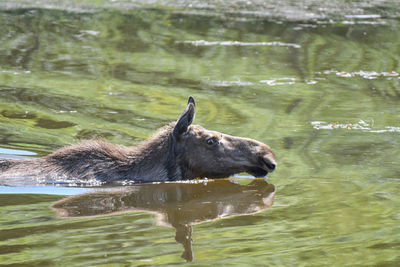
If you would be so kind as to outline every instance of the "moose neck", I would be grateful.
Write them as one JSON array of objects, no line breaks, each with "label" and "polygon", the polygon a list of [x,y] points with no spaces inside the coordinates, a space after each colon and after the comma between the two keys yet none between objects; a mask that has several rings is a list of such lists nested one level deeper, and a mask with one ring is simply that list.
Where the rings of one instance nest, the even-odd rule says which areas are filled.
[{"label": "moose neck", "polygon": [[153,180],[164,181],[182,179],[181,169],[176,165],[176,160],[174,142],[172,135],[173,127],[176,123],[172,123],[162,128],[151,138],[139,145],[130,149],[128,153],[129,163],[131,167],[127,176],[136,180]]}]

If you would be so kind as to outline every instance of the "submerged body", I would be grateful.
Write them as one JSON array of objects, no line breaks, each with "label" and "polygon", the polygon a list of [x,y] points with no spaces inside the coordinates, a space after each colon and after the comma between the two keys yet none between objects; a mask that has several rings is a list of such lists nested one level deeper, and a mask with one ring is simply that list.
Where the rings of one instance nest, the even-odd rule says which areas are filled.
[{"label": "submerged body", "polygon": [[251,139],[231,136],[217,132],[207,130],[200,126],[192,124],[195,112],[195,100],[190,96],[187,106],[178,120],[162,128],[151,138],[136,147],[123,147],[100,141],[86,141],[82,143],[62,148],[42,158],[20,159],[13,159],[0,161],[0,183],[6,179],[30,177],[48,181],[61,179],[86,181],[93,180],[106,183],[125,180],[145,182],[162,181],[171,181],[193,179],[198,177],[217,178],[227,177],[240,172],[247,172],[255,176],[264,176],[275,169],[276,165],[275,157],[271,149],[267,145]]}]

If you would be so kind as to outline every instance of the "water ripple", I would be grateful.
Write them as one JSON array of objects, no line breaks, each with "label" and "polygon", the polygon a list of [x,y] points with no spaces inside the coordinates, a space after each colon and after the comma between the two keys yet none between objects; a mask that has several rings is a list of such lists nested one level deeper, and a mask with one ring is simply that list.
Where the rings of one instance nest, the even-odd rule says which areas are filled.
[{"label": "water ripple", "polygon": [[269,42],[250,42],[230,41],[213,41],[198,40],[194,41],[178,41],[175,43],[191,44],[189,45],[198,46],[278,46],[296,48],[301,48],[301,46],[297,44],[293,43],[286,43],[277,41]]},{"label": "water ripple", "polygon": [[333,73],[334,74],[339,77],[347,78],[354,77],[361,77],[365,79],[375,79],[383,77],[396,77],[400,78],[400,74],[398,72],[394,71],[383,72],[369,71],[359,70],[361,71],[350,72],[334,70],[326,70],[322,72],[316,72],[316,74],[324,74],[328,75]]},{"label": "water ripple", "polygon": [[273,78],[266,80],[262,80],[255,82],[247,81],[239,80],[241,79],[228,81],[226,80],[222,80],[206,81],[210,84],[214,86],[222,87],[237,86],[254,86],[258,84],[265,84],[269,86],[286,85],[293,85],[297,83],[304,83],[309,85],[313,85],[319,82],[315,80],[304,80],[304,81],[297,78],[291,77],[285,77],[281,78]]},{"label": "water ripple", "polygon": [[299,79],[293,78],[278,78],[274,79],[266,80],[261,80],[260,83],[264,83],[270,86],[279,85],[291,85],[295,84],[295,82]]},{"label": "water ripple", "polygon": [[363,121],[365,120],[361,120],[357,123],[340,123],[338,122],[334,123],[330,123],[323,121],[312,121],[311,124],[314,129],[319,130],[330,130],[339,129],[356,130],[360,130],[369,132],[374,133],[382,133],[395,132],[400,133],[400,127],[390,126],[386,126],[382,129],[373,129],[373,121],[369,122]]}]

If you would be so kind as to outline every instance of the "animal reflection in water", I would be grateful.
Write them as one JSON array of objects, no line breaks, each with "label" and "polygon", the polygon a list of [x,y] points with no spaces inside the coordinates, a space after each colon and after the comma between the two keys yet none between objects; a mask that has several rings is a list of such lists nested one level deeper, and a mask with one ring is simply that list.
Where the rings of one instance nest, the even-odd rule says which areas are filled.
[{"label": "animal reflection in water", "polygon": [[192,246],[192,229],[191,225],[226,217],[256,213],[269,208],[273,203],[276,187],[262,179],[255,179],[247,185],[242,185],[225,180],[211,180],[207,182],[186,182],[151,184],[147,184],[128,187],[120,187],[113,189],[96,191],[68,197],[53,204],[52,208],[56,209],[60,217],[74,217],[95,216],[132,211],[150,211],[158,214],[158,223],[171,226],[176,229],[175,240],[183,245],[184,249],[182,257],[188,261],[192,261],[194,257]]}]

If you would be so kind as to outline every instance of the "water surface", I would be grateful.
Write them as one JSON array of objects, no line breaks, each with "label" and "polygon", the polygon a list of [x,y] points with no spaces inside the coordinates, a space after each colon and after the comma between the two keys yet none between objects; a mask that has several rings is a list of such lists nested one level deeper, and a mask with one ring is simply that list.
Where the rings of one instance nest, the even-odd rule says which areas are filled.
[{"label": "water surface", "polygon": [[[325,11],[312,4],[300,10],[298,18],[286,10],[271,16],[270,7],[249,2],[251,7],[225,5],[187,8],[173,6],[116,8],[112,3],[98,1],[83,8],[64,5],[53,7],[22,0],[20,6],[1,3],[0,22],[0,140],[2,157],[42,156],[59,147],[90,138],[101,138],[121,145],[135,145],[152,134],[156,129],[177,118],[191,94],[195,97],[197,105],[196,123],[229,134],[253,138],[270,145],[277,156],[278,168],[268,180],[276,186],[273,206],[259,207],[256,213],[245,208],[257,207],[263,186],[270,190],[269,184],[240,175],[239,180],[192,184],[148,185],[132,190],[145,192],[142,197],[151,197],[153,211],[137,201],[121,211],[121,197],[113,191],[99,199],[93,190],[52,187],[34,187],[28,188],[4,186],[0,188],[0,261],[3,265],[36,266],[67,264],[77,266],[110,264],[121,265],[174,265],[190,260],[199,265],[226,265],[263,264],[283,266],[338,266],[349,265],[396,266],[400,264],[400,191],[400,104],[400,34],[399,9],[395,2],[361,4],[358,0],[351,8],[338,0]],[[69,203],[64,195],[76,195],[75,199],[100,202],[86,205],[93,214],[88,214],[74,206],[82,216],[63,218],[50,206],[55,202]],[[190,221],[186,212],[203,213],[201,206],[216,210],[240,211],[223,217],[214,212],[205,219]],[[166,218],[186,218],[176,240],[178,230],[169,219],[157,224],[160,214]],[[115,210],[103,212],[110,204]],[[247,191],[254,183],[258,186]]]}]

